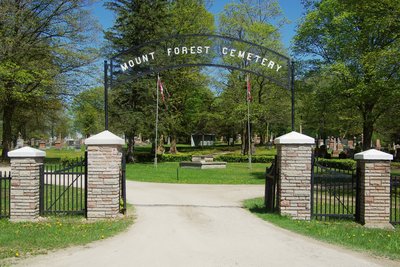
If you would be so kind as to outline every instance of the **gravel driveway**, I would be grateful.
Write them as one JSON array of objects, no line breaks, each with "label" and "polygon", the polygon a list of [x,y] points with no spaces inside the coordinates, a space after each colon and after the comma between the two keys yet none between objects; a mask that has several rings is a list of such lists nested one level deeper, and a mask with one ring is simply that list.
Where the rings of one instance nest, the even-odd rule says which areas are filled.
[{"label": "gravel driveway", "polygon": [[205,266],[358,266],[385,266],[397,264],[390,261],[375,259],[362,254],[351,252],[297,235],[278,228],[259,219],[240,207],[242,200],[263,195],[263,186],[243,185],[185,185],[127,182],[127,201],[135,205],[137,218],[135,224],[127,231],[109,239],[95,242],[83,247],[75,247],[35,257],[19,262],[20,266],[111,266],[147,266],[151,267],[162,266],[180,267]]}]

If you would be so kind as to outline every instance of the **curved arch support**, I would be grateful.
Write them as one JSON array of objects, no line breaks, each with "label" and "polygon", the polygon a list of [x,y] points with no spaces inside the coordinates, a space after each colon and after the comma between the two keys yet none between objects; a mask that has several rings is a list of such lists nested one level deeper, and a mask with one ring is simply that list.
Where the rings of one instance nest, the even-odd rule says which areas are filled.
[{"label": "curved arch support", "polygon": [[[105,81],[105,95],[109,86],[118,83],[122,83],[131,80],[137,79],[146,75],[153,74],[173,69],[189,67],[214,67],[240,71],[258,76],[263,77],[283,88],[291,90],[292,96],[292,129],[294,129],[294,71],[293,64],[290,58],[280,53],[266,47],[244,40],[232,37],[212,34],[186,34],[184,35],[175,35],[156,40],[152,40],[132,47],[115,55],[110,58],[110,64],[105,61],[104,75]],[[107,100],[105,96],[105,110],[107,111]],[[106,114],[106,128],[108,124],[108,114]]]}]

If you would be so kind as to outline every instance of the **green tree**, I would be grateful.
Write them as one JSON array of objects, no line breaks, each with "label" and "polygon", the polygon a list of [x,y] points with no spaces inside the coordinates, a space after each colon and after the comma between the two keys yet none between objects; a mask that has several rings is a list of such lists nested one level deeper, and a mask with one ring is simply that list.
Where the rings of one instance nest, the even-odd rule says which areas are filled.
[{"label": "green tree", "polygon": [[349,113],[358,113],[362,125],[363,141],[363,149],[369,148],[372,140],[372,136],[376,123],[383,115],[392,113],[400,93],[399,87],[400,35],[400,2],[388,0],[367,0],[363,1],[349,0],[323,0],[321,1],[306,1],[308,10],[299,28],[294,42],[295,46],[295,52],[306,57],[307,70],[316,71],[327,81],[331,81],[329,88],[336,96],[335,102],[341,103],[340,109],[345,110]]},{"label": "green tree", "polygon": [[[285,53],[280,38],[279,27],[286,23],[278,3],[273,0],[255,1],[248,1],[240,0],[225,7],[223,12],[220,16],[220,32],[226,35],[232,36],[259,44],[281,53]],[[265,136],[269,130],[280,130],[290,123],[289,109],[289,96],[285,90],[275,85],[263,77],[251,77],[252,91],[253,101],[251,109],[252,133],[258,132],[261,136]],[[247,133],[247,118],[245,74],[234,71],[229,71],[227,75],[227,82],[221,97],[221,110],[226,111],[230,119],[221,121],[227,131],[228,135],[234,137],[237,133],[241,133],[242,139],[242,153],[247,155],[248,147],[248,138],[252,138]],[[253,68],[245,59],[241,60],[238,58],[226,58],[230,63],[242,68]],[[233,44],[239,50],[246,50],[243,44]],[[280,99],[276,103],[274,99]]]},{"label": "green tree", "polygon": [[74,119],[74,123],[75,129],[87,137],[98,132],[103,128],[104,122],[104,99],[103,88],[97,87],[88,90],[80,93],[75,97],[71,105],[71,108]]},{"label": "green tree", "polygon": [[[171,142],[170,153],[177,153],[176,145],[178,136],[188,136],[195,131],[200,129],[204,122],[203,117],[209,101],[199,102],[194,99],[205,96],[206,101],[210,95],[209,81],[205,75],[201,73],[202,68],[194,68],[186,69],[171,70],[163,74],[171,96],[168,101],[168,109],[164,117],[161,121],[161,125],[165,128],[166,133],[171,136]],[[205,7],[205,1],[201,0],[177,0],[172,2],[171,9],[171,15],[172,23],[170,28],[165,30],[170,34],[212,33],[214,30],[214,17]],[[185,43],[189,44],[195,42],[199,43],[199,39],[186,38]],[[211,42],[206,38],[200,42],[205,45]],[[184,63],[184,59],[176,59],[176,63]],[[190,105],[193,101],[197,101],[197,105]],[[198,57],[197,60],[205,60]]]},{"label": "green tree", "polygon": [[3,121],[2,134],[3,144],[2,158],[5,159],[10,147],[12,139],[12,125],[17,107],[34,103],[39,104],[41,100],[49,95],[58,96],[66,93],[66,90],[76,89],[71,82],[73,81],[70,77],[74,76],[84,66],[91,62],[95,56],[95,51],[91,46],[92,36],[95,36],[95,25],[86,9],[90,1],[80,0],[38,0],[34,1],[18,0],[5,0],[0,2],[0,65],[0,104]]}]

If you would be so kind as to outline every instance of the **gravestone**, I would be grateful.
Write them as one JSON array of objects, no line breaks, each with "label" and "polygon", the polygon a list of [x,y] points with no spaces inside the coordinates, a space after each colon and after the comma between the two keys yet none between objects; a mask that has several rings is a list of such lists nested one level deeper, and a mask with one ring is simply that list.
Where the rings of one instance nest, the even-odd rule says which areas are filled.
[{"label": "gravestone", "polygon": [[337,151],[342,152],[343,150],[343,143],[342,145],[341,143],[337,145]]},{"label": "gravestone", "polygon": [[46,149],[46,142],[44,140],[40,140],[39,143],[39,149]]},{"label": "gravestone", "polygon": [[17,139],[16,149],[21,148],[24,146],[24,140],[22,139]]},{"label": "gravestone", "polygon": [[57,149],[61,149],[62,148],[62,144],[61,133],[55,142],[55,148]]},{"label": "gravestone", "polygon": [[335,148],[335,142],[333,137],[332,136],[329,140],[329,148],[333,150],[337,150]]},{"label": "gravestone", "polygon": [[61,141],[60,140],[56,140],[55,143],[55,148],[57,149],[61,149]]},{"label": "gravestone", "polygon": [[241,143],[241,136],[239,133],[237,136],[236,143]]},{"label": "gravestone", "polygon": [[22,148],[24,145],[24,140],[20,135],[17,140],[16,148],[19,149],[17,148]]},{"label": "gravestone", "polygon": [[33,137],[30,141],[30,146],[33,147],[35,146],[35,140]]},{"label": "gravestone", "polygon": [[380,139],[377,139],[376,142],[376,146],[374,147],[378,150],[381,150],[381,146]]},{"label": "gravestone", "polygon": [[348,146],[350,149],[354,149],[354,141],[352,140],[348,140]]},{"label": "gravestone", "polygon": [[343,145],[343,147],[348,147],[348,139],[342,139],[341,142]]},{"label": "gravestone", "polygon": [[322,139],[318,139],[318,148],[322,146],[323,144],[324,146],[324,140]]},{"label": "gravestone", "polygon": [[329,148],[329,139],[325,139],[324,142],[325,147],[326,145],[326,148]]},{"label": "gravestone", "polygon": [[212,155],[194,155],[191,162],[180,162],[179,166],[182,168],[189,168],[208,169],[217,169],[226,168],[226,162],[214,162],[214,159]]},{"label": "gravestone", "polygon": [[[395,160],[398,161],[400,161],[400,148],[397,148],[396,149],[396,156]],[[397,147],[397,145],[395,146]]]}]

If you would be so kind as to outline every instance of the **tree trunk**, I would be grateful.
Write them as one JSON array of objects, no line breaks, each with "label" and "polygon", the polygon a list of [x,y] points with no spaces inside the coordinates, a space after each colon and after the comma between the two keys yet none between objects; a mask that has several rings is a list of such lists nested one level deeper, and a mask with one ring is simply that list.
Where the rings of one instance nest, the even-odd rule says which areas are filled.
[{"label": "tree trunk", "polygon": [[130,133],[125,133],[125,135],[128,140],[126,156],[126,162],[133,163],[134,161],[134,149],[135,141],[134,136],[136,135],[132,132],[128,132]]},{"label": "tree trunk", "polygon": [[370,120],[369,121],[367,116],[366,120],[363,121],[363,139],[362,148],[364,151],[370,149],[371,147],[372,136],[373,132],[373,128],[374,122]]},{"label": "tree trunk", "polygon": [[255,144],[256,146],[257,136],[258,138],[257,134],[254,134],[254,137],[251,141],[250,139],[251,145],[251,153],[252,155],[255,154],[256,148]]},{"label": "tree trunk", "polygon": [[159,143],[157,149],[157,153],[160,154],[164,154],[165,150],[164,145],[164,137],[162,134],[159,139]]},{"label": "tree trunk", "polygon": [[247,146],[246,131],[247,133],[246,128],[248,127],[244,127],[242,130],[241,143],[241,149],[242,155],[246,155],[247,153]]},{"label": "tree trunk", "polygon": [[172,135],[171,143],[169,151],[170,154],[176,154],[178,152],[177,148],[176,144],[177,146],[177,140],[176,135]]},{"label": "tree trunk", "polygon": [[3,142],[2,143],[2,153],[1,157],[2,161],[8,161],[9,159],[7,155],[11,148],[12,142],[12,119],[14,112],[15,108],[14,105],[5,104],[3,111],[3,125],[2,138]]},{"label": "tree trunk", "polygon": [[[242,147],[242,154],[244,155],[248,155],[249,147],[249,139],[250,137],[251,149],[251,154],[253,154],[255,150],[254,144],[255,143],[251,141],[251,137],[248,132],[248,128],[246,123],[246,127],[243,130]],[[250,132],[251,134],[252,127],[251,123],[250,126]]]}]

